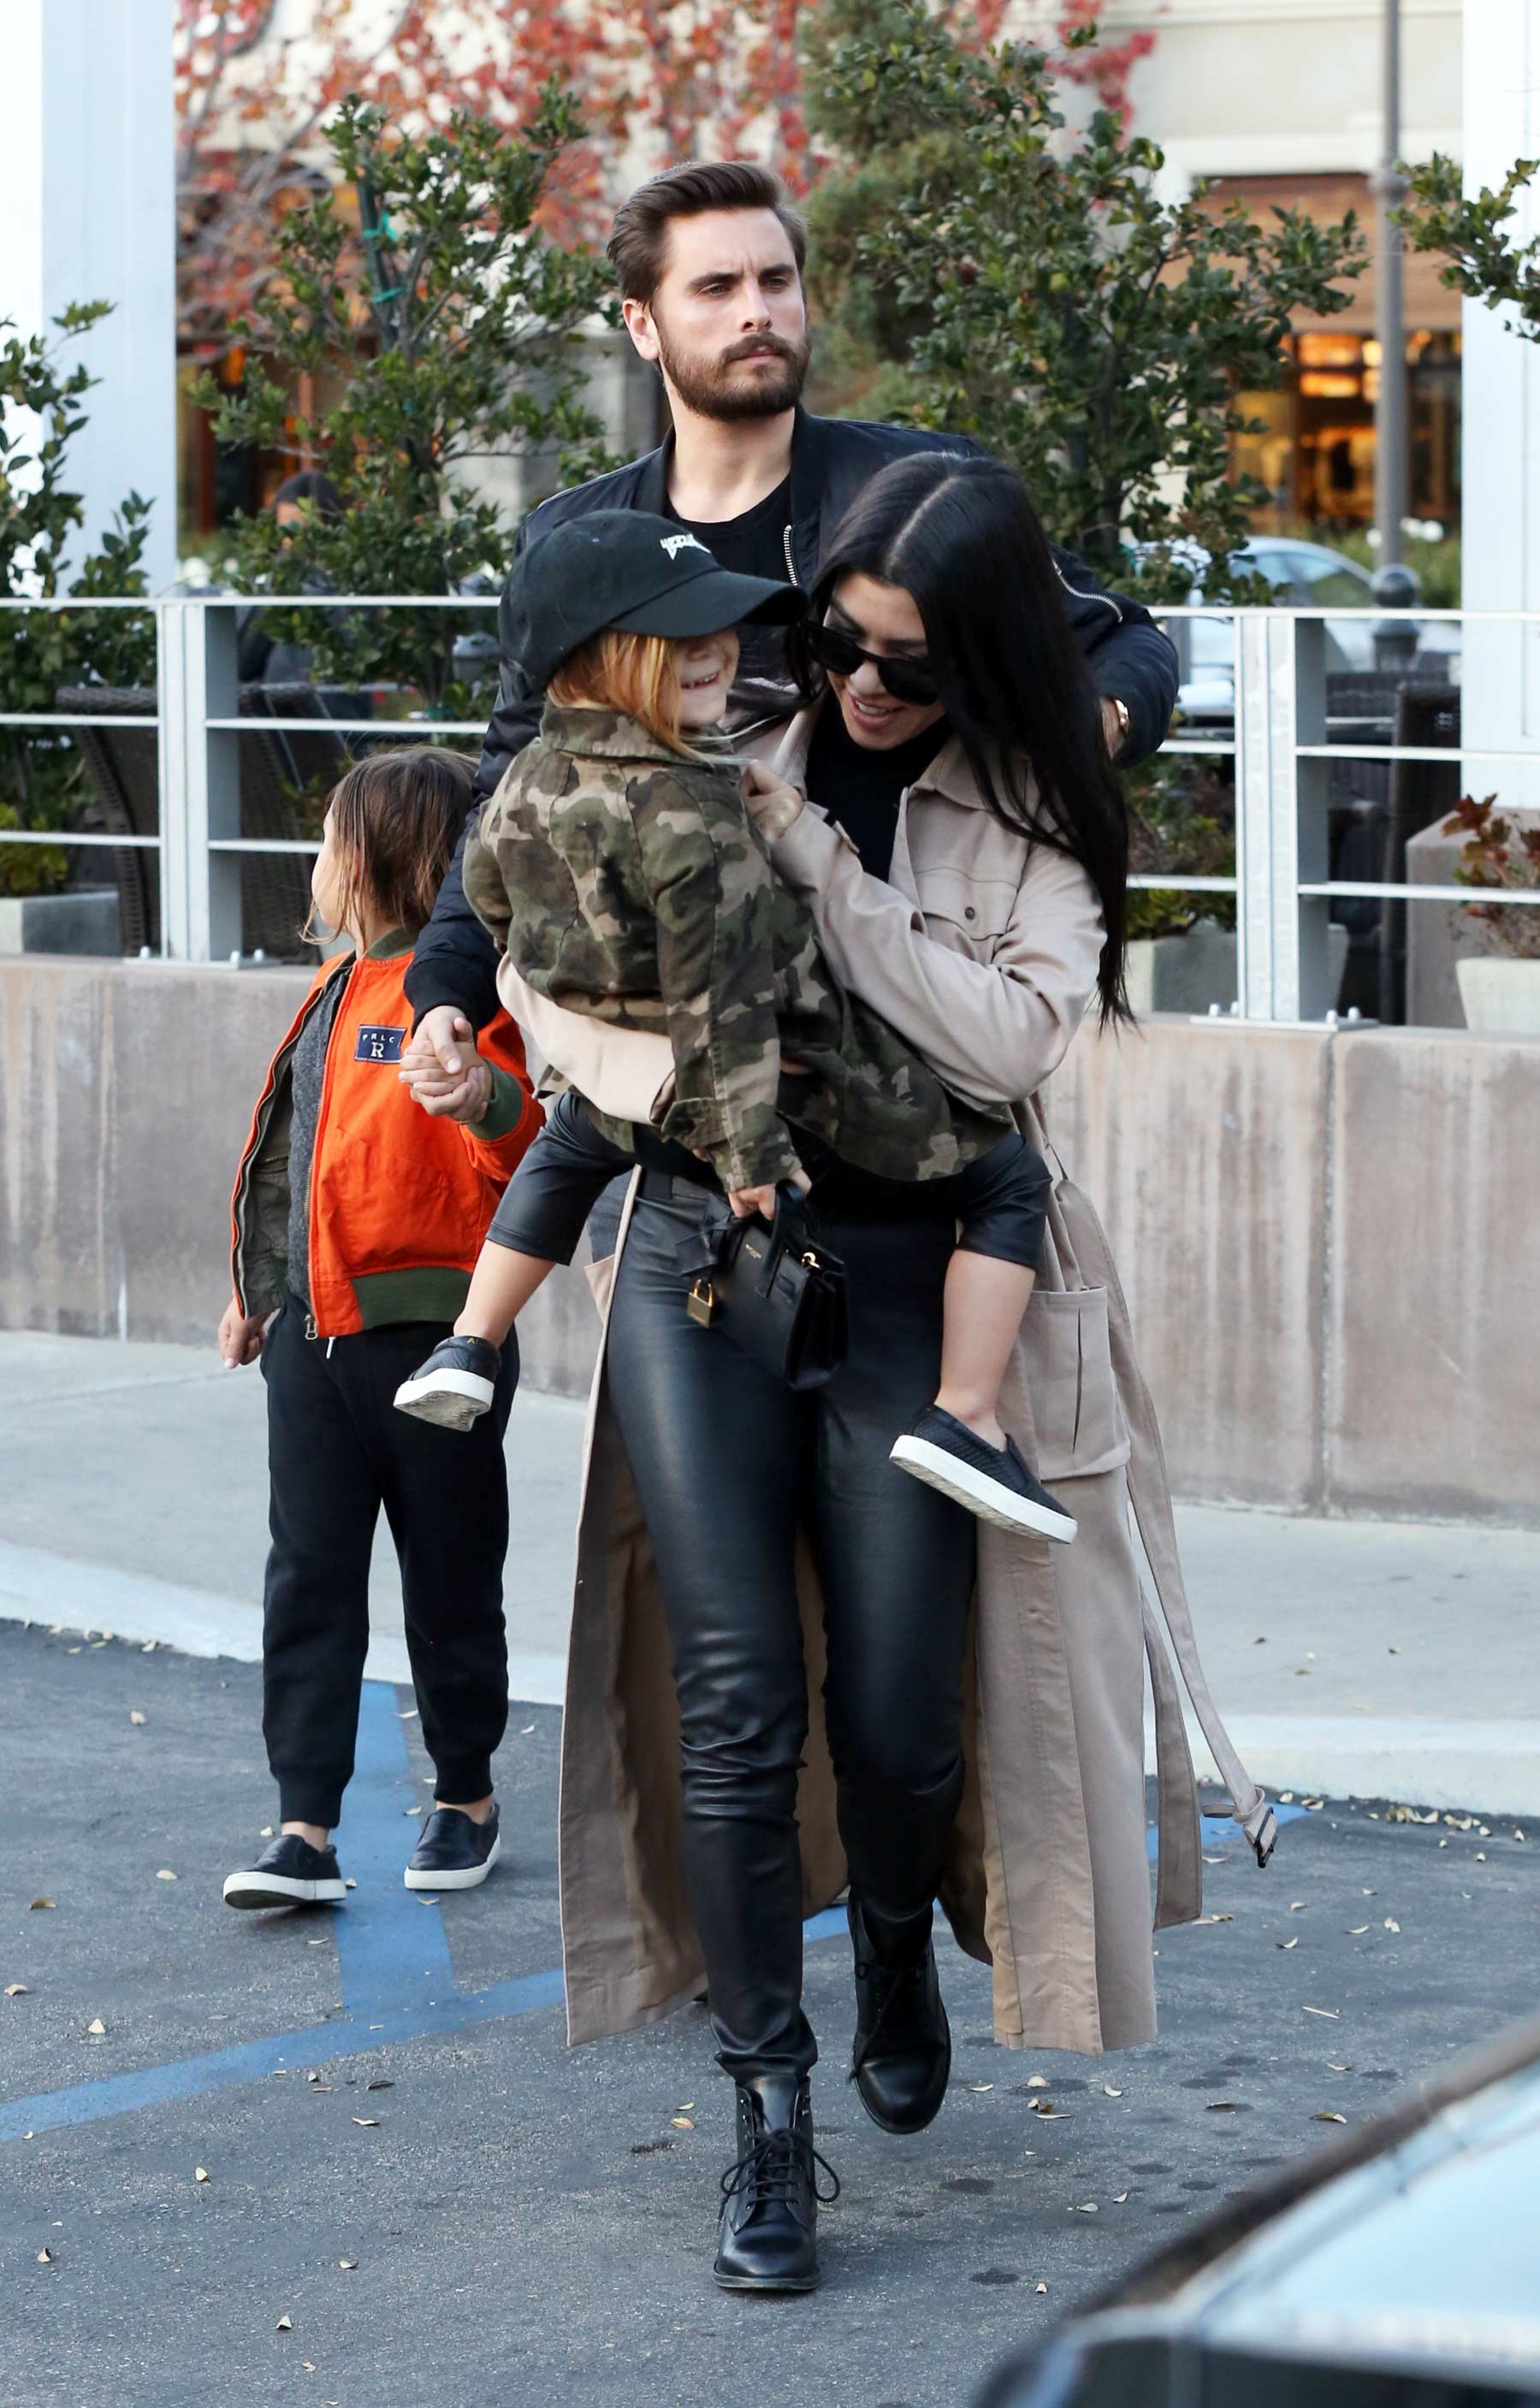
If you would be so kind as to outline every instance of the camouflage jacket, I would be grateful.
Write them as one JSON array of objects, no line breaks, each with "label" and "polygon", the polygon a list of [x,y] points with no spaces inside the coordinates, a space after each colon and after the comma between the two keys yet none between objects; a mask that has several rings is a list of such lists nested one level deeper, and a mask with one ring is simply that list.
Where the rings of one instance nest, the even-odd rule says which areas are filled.
[{"label": "camouflage jacket", "polygon": [[[729,1190],[784,1178],[797,1163],[787,1121],[811,1128],[847,1160],[878,1176],[904,1181],[950,1175],[1000,1140],[1011,1120],[958,1099],[888,1024],[837,986],[822,954],[807,905],[777,881],[742,803],[738,767],[724,738],[698,739],[700,758],[675,752],[620,713],[546,705],[539,737],[516,756],[467,841],[463,870],[467,898],[529,984],[564,1008],[670,1038],[677,1077],[659,1133],[706,1155]],[[800,1069],[783,1073],[782,1051]]]}]

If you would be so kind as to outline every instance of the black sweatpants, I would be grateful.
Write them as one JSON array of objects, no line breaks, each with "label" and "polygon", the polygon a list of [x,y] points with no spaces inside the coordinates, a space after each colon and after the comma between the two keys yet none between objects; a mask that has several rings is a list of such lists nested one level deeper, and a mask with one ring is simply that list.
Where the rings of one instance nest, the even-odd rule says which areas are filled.
[{"label": "black sweatpants", "polygon": [[449,1329],[429,1322],[396,1325],[328,1340],[306,1339],[307,1308],[290,1296],[267,1333],[261,1356],[268,1404],[271,1540],[264,1592],[264,1727],[270,1767],[280,1792],[280,1818],[335,1827],[353,1764],[362,1679],[368,1641],[368,1572],[378,1514],[383,1507],[401,1565],[406,1639],[426,1748],[436,1770],[436,1794],[453,1802],[473,1802],[492,1790],[491,1758],[505,1731],[507,1705],[502,1573],[509,1531],[504,1439],[519,1368],[516,1340],[506,1344],[494,1406],[463,1435],[396,1412],[393,1394]]}]

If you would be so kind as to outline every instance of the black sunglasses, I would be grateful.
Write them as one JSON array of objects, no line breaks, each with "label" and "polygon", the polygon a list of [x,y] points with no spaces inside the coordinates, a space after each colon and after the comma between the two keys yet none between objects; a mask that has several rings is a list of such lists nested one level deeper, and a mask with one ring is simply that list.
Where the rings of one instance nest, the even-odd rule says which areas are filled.
[{"label": "black sunglasses", "polygon": [[875,667],[884,687],[893,699],[918,706],[929,706],[939,700],[939,690],[934,669],[928,658],[877,654],[864,649],[849,635],[827,623],[810,623],[803,633],[813,658],[827,671],[842,677],[852,677],[864,663]]}]

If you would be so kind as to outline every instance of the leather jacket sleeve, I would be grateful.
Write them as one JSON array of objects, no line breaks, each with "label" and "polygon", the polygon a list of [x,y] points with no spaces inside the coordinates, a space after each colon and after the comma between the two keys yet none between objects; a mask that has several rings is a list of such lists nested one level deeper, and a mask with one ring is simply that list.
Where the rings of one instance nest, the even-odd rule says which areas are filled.
[{"label": "leather jacket sleeve", "polygon": [[1179,675],[1176,650],[1143,605],[1103,588],[1089,566],[1056,544],[1050,548],[1063,586],[1070,619],[1100,694],[1122,700],[1129,712],[1129,733],[1119,757],[1119,767],[1129,767],[1157,751],[1167,734],[1177,696]]}]

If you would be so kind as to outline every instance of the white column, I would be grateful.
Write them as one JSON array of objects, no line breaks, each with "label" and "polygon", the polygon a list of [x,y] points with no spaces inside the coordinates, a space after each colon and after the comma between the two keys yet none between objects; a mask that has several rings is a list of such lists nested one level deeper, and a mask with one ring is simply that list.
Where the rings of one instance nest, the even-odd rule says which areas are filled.
[{"label": "white column", "polygon": [[177,558],[174,118],[172,66],[173,0],[5,0],[4,128],[0,145],[0,310],[23,337],[41,332],[68,303],[105,299],[115,304],[112,315],[71,349],[102,381],[86,399],[88,424],[70,446],[68,482],[85,497],[87,541],[100,534],[126,493],[134,489],[154,503],[147,566],[152,589],[171,581]]},{"label": "white column", "polygon": [[[1540,346],[1511,332],[1505,314],[1467,299],[1462,308],[1462,598],[1469,609],[1540,609]],[[1483,0],[1463,9],[1464,178],[1467,194],[1497,186],[1517,158],[1540,156],[1540,15],[1532,0]],[[1540,628],[1473,627],[1464,632],[1462,730],[1467,740],[1484,747],[1536,750],[1537,768],[1473,762],[1464,772],[1468,791],[1498,793],[1506,806],[1540,806]],[[1523,242],[1540,231],[1540,197],[1532,186],[1511,223]]]}]

